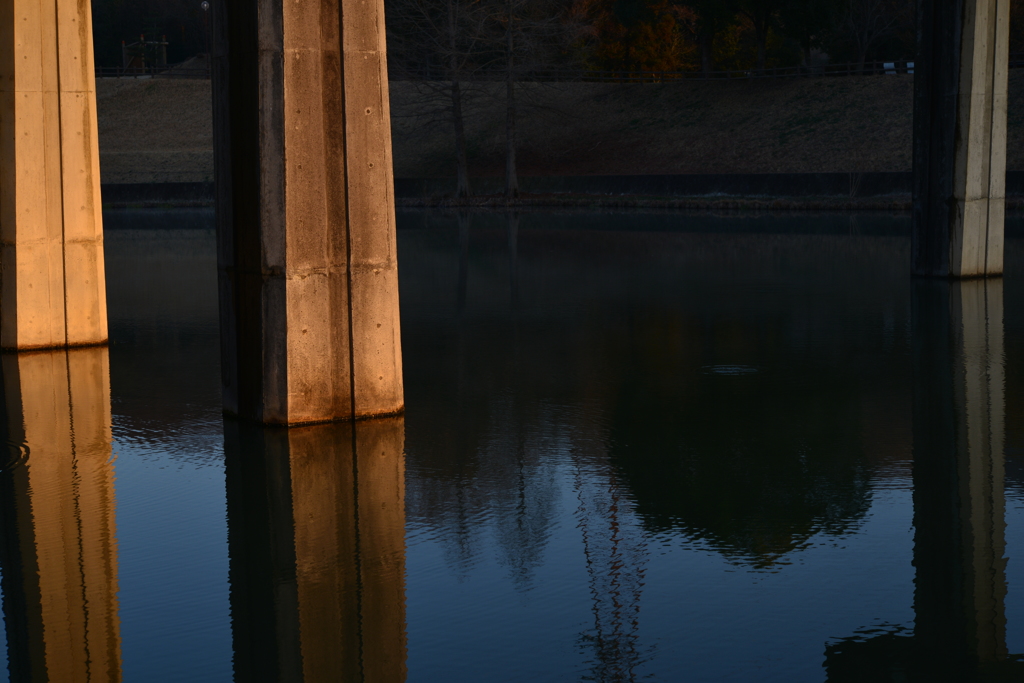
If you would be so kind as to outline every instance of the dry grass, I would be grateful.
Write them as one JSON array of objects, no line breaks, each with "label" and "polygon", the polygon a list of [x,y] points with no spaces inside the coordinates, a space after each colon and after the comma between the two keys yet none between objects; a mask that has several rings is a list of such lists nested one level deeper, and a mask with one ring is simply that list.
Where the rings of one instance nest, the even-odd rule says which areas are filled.
[{"label": "dry grass", "polygon": [[[911,163],[912,79],[906,75],[841,78],[702,82],[692,81],[658,84],[522,84],[522,98],[526,104],[520,125],[520,173],[536,175],[910,171]],[[208,81],[103,79],[98,84],[101,155],[104,182],[147,182],[212,179],[212,146],[210,88]],[[440,177],[454,175],[450,125],[425,114],[414,83],[392,83],[395,174],[400,177]],[[477,93],[468,122],[471,171],[479,176],[503,174],[504,112],[499,83]],[[1024,171],[1024,70],[1011,71],[1009,168]]]},{"label": "dry grass", "polygon": [[106,183],[163,182],[205,182],[213,179],[212,124],[212,110],[209,81],[178,79],[97,79],[97,100],[102,180]]}]

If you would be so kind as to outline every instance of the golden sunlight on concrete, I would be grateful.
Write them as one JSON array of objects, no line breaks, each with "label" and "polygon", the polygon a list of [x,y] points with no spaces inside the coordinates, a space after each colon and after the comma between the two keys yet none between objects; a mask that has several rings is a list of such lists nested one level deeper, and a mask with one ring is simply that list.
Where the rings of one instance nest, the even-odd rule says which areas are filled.
[{"label": "golden sunlight on concrete", "polygon": [[72,1],[0,0],[0,347],[27,349],[97,344],[107,341],[107,329],[95,85],[90,4]]},{"label": "golden sunlight on concrete", "polygon": [[224,3],[214,3],[213,104],[217,194],[224,403],[229,413],[267,423],[302,424],[399,413],[404,407],[399,320],[397,259],[383,1],[351,0],[295,3],[276,0],[227,12]]}]

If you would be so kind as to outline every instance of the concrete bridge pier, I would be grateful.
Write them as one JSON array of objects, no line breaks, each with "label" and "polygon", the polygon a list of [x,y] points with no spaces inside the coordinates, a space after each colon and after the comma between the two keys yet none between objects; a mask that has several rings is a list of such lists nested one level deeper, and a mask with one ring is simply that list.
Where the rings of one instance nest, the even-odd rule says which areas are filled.
[{"label": "concrete bridge pier", "polygon": [[35,349],[97,344],[107,341],[107,329],[91,14],[90,4],[68,0],[0,0],[0,347],[7,349]]},{"label": "concrete bridge pier", "polygon": [[9,681],[52,681],[114,683],[121,680],[121,651],[118,606],[118,556],[115,529],[115,497],[107,349],[103,347],[3,355],[1,359],[5,415],[1,415],[4,447],[0,464],[0,561]]},{"label": "concrete bridge pier", "polygon": [[399,320],[389,103],[382,0],[323,0],[297,3],[278,0],[214,3],[214,116],[219,270],[224,404],[228,413],[270,424],[301,424],[395,414],[404,407]]},{"label": "concrete bridge pier", "polygon": [[944,277],[984,277],[1002,274],[1003,262],[1009,42],[1009,0],[919,0],[919,51],[915,66],[914,123],[913,274]]}]

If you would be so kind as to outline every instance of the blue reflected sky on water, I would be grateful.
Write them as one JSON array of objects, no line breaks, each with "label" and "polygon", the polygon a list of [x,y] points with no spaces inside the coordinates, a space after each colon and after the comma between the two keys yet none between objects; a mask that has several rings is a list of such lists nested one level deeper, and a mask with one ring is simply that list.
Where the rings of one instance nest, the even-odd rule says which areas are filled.
[{"label": "blue reflected sky on water", "polygon": [[[823,681],[826,646],[839,640],[914,628],[913,441],[908,218],[884,214],[718,216],[663,213],[523,213],[513,222],[500,215],[400,211],[399,244],[406,395],[406,619],[408,681],[569,680]],[[219,404],[216,280],[212,212],[204,210],[107,211],[106,228],[121,648],[124,681],[232,680],[232,643],[223,427]],[[1024,434],[1014,420],[1024,406],[1024,313],[1022,220],[1012,218],[1005,277],[1007,648],[1024,654],[1024,508]]]}]

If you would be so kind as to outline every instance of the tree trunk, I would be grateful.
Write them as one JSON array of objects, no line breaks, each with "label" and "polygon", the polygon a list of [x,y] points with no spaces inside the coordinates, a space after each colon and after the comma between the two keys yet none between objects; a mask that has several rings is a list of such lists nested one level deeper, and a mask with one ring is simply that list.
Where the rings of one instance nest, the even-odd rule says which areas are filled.
[{"label": "tree trunk", "polygon": [[456,39],[457,31],[455,12],[455,0],[448,0],[448,22],[451,81],[451,109],[455,140],[457,169],[457,182],[456,197],[462,198],[471,196],[469,180],[462,102],[459,61]]},{"label": "tree trunk", "polygon": [[767,59],[768,45],[768,16],[757,16],[754,20],[754,38],[757,42],[758,46],[758,60],[755,68],[760,72],[764,72]]},{"label": "tree trunk", "polygon": [[506,37],[506,56],[507,62],[506,67],[506,180],[505,195],[507,199],[513,199],[518,196],[519,190],[516,166],[516,106],[515,95],[513,19],[511,1],[508,5],[509,10]]},{"label": "tree trunk", "polygon": [[709,75],[714,71],[713,50],[713,44],[714,36],[713,32],[703,27],[698,34],[698,41],[700,46],[702,71],[705,76]]},{"label": "tree trunk", "polygon": [[451,89],[453,124],[455,137],[457,172],[457,184],[456,197],[470,197],[471,193],[468,170],[468,162],[465,136],[460,84],[457,79],[453,79]]},{"label": "tree trunk", "polygon": [[460,314],[464,311],[467,295],[470,224],[470,214],[465,210],[459,210],[457,216],[460,249],[458,271],[457,298],[457,309]]}]

